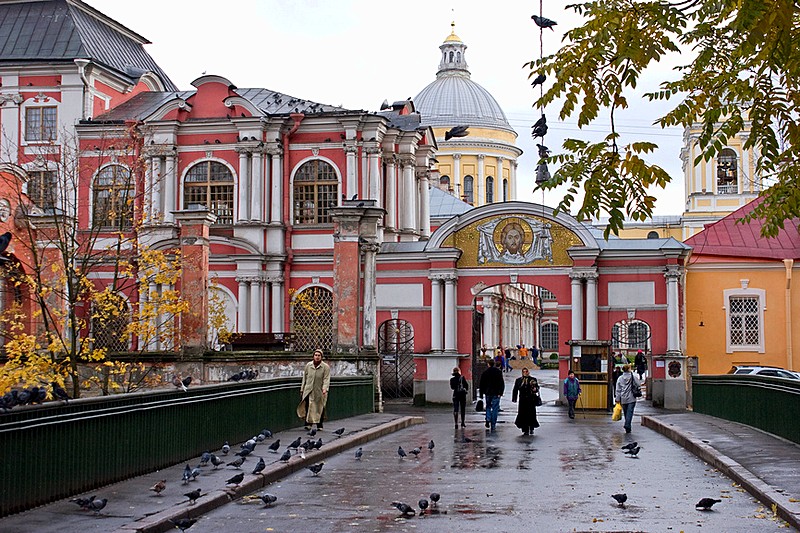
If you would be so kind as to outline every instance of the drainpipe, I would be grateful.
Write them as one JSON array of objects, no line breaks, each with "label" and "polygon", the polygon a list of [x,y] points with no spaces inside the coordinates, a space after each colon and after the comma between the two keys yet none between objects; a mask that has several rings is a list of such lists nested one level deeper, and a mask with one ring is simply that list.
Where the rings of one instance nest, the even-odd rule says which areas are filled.
[{"label": "drainpipe", "polygon": [[285,237],[284,248],[287,255],[284,267],[284,309],[286,312],[284,318],[284,331],[289,331],[290,315],[288,311],[290,308],[290,298],[289,289],[291,266],[293,258],[293,250],[291,246],[292,222],[292,214],[290,200],[291,193],[288,189],[290,169],[289,152],[289,144],[290,138],[298,129],[305,115],[301,113],[293,113],[289,115],[293,121],[293,125],[289,131],[283,135],[282,139],[283,149],[283,179],[285,184],[287,184],[287,190],[284,191],[283,206],[283,211],[285,230]]},{"label": "drainpipe", "polygon": [[794,260],[792,259],[784,259],[783,261],[786,272],[785,299],[785,313],[786,335],[786,347],[787,369],[794,370],[793,361],[793,353],[792,348],[793,344],[792,331],[792,309],[791,286],[792,272]]},{"label": "drainpipe", "polygon": [[97,97],[102,99],[108,103],[108,97],[99,92],[90,84],[88,79],[86,76],[86,67],[92,62],[88,59],[74,59],[73,61],[78,68],[78,74],[83,83],[84,88],[83,93],[82,119],[86,119],[90,117],[91,113],[90,112],[93,108],[93,101],[89,102],[86,101],[86,92],[88,91],[92,98]]}]

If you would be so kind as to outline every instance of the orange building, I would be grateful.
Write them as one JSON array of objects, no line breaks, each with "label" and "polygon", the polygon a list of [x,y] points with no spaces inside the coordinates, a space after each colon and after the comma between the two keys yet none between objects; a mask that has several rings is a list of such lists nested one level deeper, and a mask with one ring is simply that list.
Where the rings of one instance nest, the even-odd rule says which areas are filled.
[{"label": "orange building", "polygon": [[768,239],[761,236],[761,224],[757,221],[741,223],[741,219],[754,208],[756,200],[725,217],[685,241],[693,250],[686,261],[685,306],[685,354],[697,356],[699,372],[703,374],[727,373],[733,365],[750,365],[773,366],[794,370],[800,369],[800,330],[795,324],[800,317],[800,290],[794,288],[792,280],[800,270],[800,219],[787,220],[777,237]]}]

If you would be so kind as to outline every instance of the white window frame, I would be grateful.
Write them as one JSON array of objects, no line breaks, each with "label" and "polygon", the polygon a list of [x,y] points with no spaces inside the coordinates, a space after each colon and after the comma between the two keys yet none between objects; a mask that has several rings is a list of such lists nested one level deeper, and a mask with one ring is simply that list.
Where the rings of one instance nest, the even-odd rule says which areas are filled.
[{"label": "white window frame", "polygon": [[[737,288],[723,290],[723,307],[725,312],[726,346],[726,353],[743,352],[750,352],[765,353],[765,334],[764,330],[766,305],[766,290],[762,289],[744,288]],[[759,344],[745,345],[732,344],[731,339],[730,316],[730,300],[735,297],[746,298],[756,298],[758,302],[758,326]]]}]

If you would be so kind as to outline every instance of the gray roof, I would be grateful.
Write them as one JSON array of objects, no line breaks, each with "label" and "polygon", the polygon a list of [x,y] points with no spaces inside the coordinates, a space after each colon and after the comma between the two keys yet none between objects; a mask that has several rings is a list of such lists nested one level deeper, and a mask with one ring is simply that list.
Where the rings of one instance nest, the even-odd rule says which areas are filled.
[{"label": "gray roof", "polygon": [[0,2],[0,64],[49,63],[72,63],[74,59],[88,59],[115,72],[118,76],[135,85],[143,73],[151,72],[160,78],[168,90],[176,90],[176,86],[143,48],[149,41],[78,0],[42,0],[25,2]]},{"label": "gray roof", "polygon": [[446,219],[466,212],[474,208],[473,206],[446,192],[434,186],[429,187],[430,211],[430,219]]},{"label": "gray roof", "polygon": [[426,87],[413,99],[416,106],[423,118],[423,126],[447,127],[458,125],[493,127],[513,131],[503,111],[497,102],[487,90],[477,83],[466,77],[457,75],[441,75]]}]

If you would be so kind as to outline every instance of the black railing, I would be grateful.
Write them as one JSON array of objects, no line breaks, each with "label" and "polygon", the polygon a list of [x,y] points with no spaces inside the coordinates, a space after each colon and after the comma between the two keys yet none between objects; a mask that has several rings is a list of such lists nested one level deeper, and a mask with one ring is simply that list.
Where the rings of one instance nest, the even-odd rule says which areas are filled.
[{"label": "black railing", "polygon": [[[264,429],[279,431],[302,424],[295,412],[299,397],[299,378],[281,378],[248,382],[193,387],[186,392],[173,390],[74,400],[65,405],[60,402],[49,402],[40,406],[16,408],[0,417],[0,449],[3,453],[0,463],[0,517],[65,497],[182,462],[207,450],[219,449],[226,439],[232,444],[246,440]],[[330,400],[327,406],[330,420],[372,412],[375,392],[373,376],[332,377]]]}]

